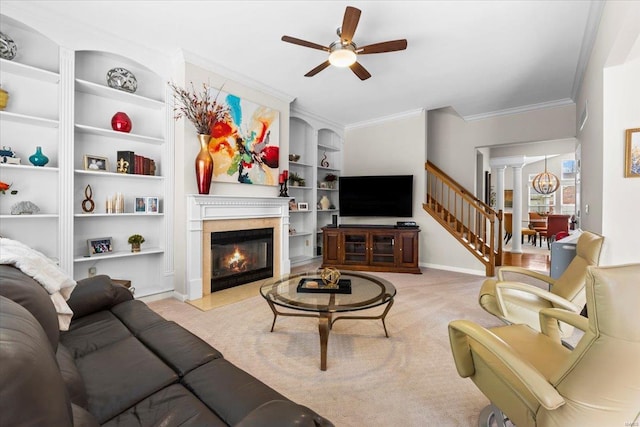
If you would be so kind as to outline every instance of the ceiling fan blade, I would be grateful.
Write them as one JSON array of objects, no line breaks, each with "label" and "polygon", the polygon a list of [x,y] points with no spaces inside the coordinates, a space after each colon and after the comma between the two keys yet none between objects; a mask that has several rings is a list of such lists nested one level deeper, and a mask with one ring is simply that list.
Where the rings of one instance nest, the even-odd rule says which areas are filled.
[{"label": "ceiling fan blade", "polygon": [[321,71],[328,67],[330,64],[331,63],[327,60],[305,74],[305,77],[311,77],[317,74]]},{"label": "ceiling fan blade", "polygon": [[353,37],[359,21],[361,13],[361,11],[355,7],[347,6],[345,12],[342,25],[340,32],[342,44],[346,44],[351,43]]},{"label": "ceiling fan blade", "polygon": [[363,46],[358,48],[356,52],[358,54],[369,54],[391,52],[396,51],[403,50],[407,48],[407,41],[408,40],[404,39],[397,40],[384,42]]},{"label": "ceiling fan blade", "polygon": [[356,62],[350,66],[350,68],[361,80],[365,80],[371,77],[371,74],[358,62]]},{"label": "ceiling fan blade", "polygon": [[329,47],[327,47],[311,42],[296,38],[284,35],[281,39],[282,41],[298,45],[315,49],[322,50],[327,52],[329,51]]}]

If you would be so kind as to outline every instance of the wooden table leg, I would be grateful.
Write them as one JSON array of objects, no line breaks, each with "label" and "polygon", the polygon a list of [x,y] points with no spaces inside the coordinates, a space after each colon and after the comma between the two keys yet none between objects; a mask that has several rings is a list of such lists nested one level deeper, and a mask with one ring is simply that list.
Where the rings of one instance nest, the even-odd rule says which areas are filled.
[{"label": "wooden table leg", "polygon": [[321,365],[321,370],[326,372],[327,368],[327,353],[328,339],[331,326],[331,313],[320,313],[318,326],[320,339]]}]

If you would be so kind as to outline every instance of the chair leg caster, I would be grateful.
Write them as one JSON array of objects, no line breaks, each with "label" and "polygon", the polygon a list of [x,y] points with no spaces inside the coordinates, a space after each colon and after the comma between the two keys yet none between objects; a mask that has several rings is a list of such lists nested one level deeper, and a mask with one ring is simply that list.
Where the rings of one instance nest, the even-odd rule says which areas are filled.
[{"label": "chair leg caster", "polygon": [[478,421],[478,427],[506,427],[506,422],[507,418],[504,414],[499,408],[492,404],[491,404],[482,409]]}]

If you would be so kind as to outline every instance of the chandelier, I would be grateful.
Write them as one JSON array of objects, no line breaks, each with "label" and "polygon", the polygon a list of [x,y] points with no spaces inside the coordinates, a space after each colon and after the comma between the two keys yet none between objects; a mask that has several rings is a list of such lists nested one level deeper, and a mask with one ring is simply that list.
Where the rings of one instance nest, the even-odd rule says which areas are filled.
[{"label": "chandelier", "polygon": [[547,172],[547,156],[545,156],[545,168],[544,172],[537,174],[534,178],[532,182],[532,186],[537,193],[544,194],[551,194],[555,192],[558,188],[560,182],[558,178],[554,174]]}]

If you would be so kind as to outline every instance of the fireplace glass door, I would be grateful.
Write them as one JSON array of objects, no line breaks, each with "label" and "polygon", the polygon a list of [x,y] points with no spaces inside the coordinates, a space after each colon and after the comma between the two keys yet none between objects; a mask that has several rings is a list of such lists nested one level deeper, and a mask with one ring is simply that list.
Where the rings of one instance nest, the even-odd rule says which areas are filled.
[{"label": "fireplace glass door", "polygon": [[273,273],[273,228],[256,229],[218,232],[211,232],[211,288],[212,292],[272,277]]}]

